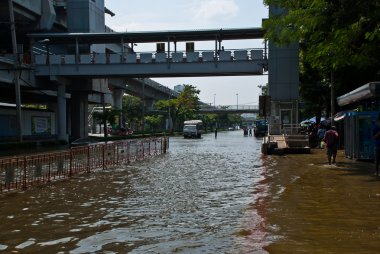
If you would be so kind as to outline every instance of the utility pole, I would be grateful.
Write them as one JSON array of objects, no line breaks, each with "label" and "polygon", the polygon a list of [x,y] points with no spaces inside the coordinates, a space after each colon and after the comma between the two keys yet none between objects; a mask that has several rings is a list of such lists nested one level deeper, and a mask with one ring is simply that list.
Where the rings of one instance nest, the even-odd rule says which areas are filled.
[{"label": "utility pole", "polygon": [[14,82],[15,86],[16,104],[16,109],[17,135],[17,139],[20,143],[21,142],[23,141],[21,124],[21,95],[19,79],[18,71],[19,69],[19,60],[17,46],[16,30],[15,23],[14,15],[13,0],[8,0],[10,19],[11,36],[12,42],[12,46],[14,58]]},{"label": "utility pole", "polygon": [[236,93],[237,101],[237,111],[238,109],[238,93]]}]

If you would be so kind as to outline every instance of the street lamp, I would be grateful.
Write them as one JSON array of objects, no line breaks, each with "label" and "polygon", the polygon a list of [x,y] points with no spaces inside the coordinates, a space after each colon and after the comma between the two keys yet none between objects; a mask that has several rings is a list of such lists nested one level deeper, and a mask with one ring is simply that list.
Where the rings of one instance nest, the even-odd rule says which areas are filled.
[{"label": "street lamp", "polygon": [[239,95],[237,92],[236,97],[236,110],[239,110]]},{"label": "street lamp", "polygon": [[214,94],[214,109],[216,107],[215,100],[216,94]]}]

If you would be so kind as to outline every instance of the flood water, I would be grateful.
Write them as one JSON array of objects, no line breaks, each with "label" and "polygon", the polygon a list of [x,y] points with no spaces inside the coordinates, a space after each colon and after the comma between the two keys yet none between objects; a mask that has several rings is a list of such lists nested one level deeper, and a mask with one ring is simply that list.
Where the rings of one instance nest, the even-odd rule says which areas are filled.
[{"label": "flood water", "polygon": [[213,134],[206,135],[200,140],[177,137],[170,139],[170,146],[168,154],[116,168],[76,176],[69,180],[15,194],[0,196],[0,252],[7,253],[377,253],[380,249],[380,181],[370,174],[373,163],[357,163],[339,156],[337,165],[329,166],[325,165],[321,150],[310,155],[264,156],[260,154],[261,139],[243,136],[242,131],[220,132],[215,140]]}]

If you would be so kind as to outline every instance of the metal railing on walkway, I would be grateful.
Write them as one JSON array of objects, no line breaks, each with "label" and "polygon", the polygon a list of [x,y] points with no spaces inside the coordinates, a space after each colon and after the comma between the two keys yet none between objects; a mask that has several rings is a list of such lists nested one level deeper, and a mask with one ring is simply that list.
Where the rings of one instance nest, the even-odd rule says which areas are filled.
[{"label": "metal railing on walkway", "polygon": [[49,183],[53,181],[65,179],[82,172],[89,172],[96,169],[105,169],[114,167],[124,163],[128,163],[141,160],[165,153],[168,148],[168,137],[153,138],[130,140],[114,142],[75,147],[62,151],[32,155],[9,157],[0,158],[0,193],[23,190],[36,186]]},{"label": "metal railing on walkway", "polygon": [[[51,52],[34,52],[33,60],[36,65],[60,65],[83,64],[149,64],[179,63],[214,62],[225,62],[248,61],[262,60],[267,59],[266,52],[261,48],[259,49],[238,49],[218,51],[210,50],[204,50],[191,52],[181,51],[159,52],[126,52],[104,53],[83,53],[79,55],[69,54],[54,54]],[[9,59],[14,56],[9,54]],[[23,60],[21,57],[20,59],[21,63]]]}]

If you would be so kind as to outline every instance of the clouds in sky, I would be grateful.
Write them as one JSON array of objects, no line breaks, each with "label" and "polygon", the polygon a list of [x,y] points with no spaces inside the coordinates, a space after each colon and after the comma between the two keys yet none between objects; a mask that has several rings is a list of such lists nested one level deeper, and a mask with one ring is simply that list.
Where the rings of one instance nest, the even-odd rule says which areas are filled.
[{"label": "clouds in sky", "polygon": [[[261,0],[146,0],[105,0],[106,7],[117,14],[113,18],[106,14],[106,24],[115,30],[121,32],[130,31],[150,31],[211,29],[253,27],[257,27],[261,26],[262,18],[267,17],[268,11]],[[200,99],[205,102],[213,102],[214,94],[216,94],[216,104],[232,105],[236,104],[236,93],[239,93],[239,103],[252,102],[256,102],[260,91],[257,86],[267,83],[267,76],[235,76],[233,77],[188,77],[166,78],[155,78],[156,81],[171,88],[178,84],[191,84],[196,86],[201,90]],[[223,45],[226,49],[263,48],[262,40],[242,40],[240,41],[222,41]],[[215,46],[215,41],[210,41],[206,42],[195,42],[195,50],[213,50]],[[155,43],[148,44],[140,43],[135,48],[135,52],[151,51],[155,51]],[[185,42],[177,43],[178,51],[185,50]]]},{"label": "clouds in sky", "polygon": [[[105,0],[106,6],[116,13],[115,17],[106,16],[106,23],[117,31],[142,31],[167,30],[203,28],[218,28],[222,27],[223,22],[231,21],[239,15],[240,9],[239,5],[236,0],[197,0],[179,1],[175,0],[155,1],[142,1],[141,3],[129,1],[124,2],[113,0]],[[144,5],[143,2],[150,3]]]},{"label": "clouds in sky", "polygon": [[239,11],[239,7],[234,0],[201,0],[196,2],[192,9],[193,14],[194,18],[194,21],[209,22],[215,21],[225,20],[237,16]]}]

